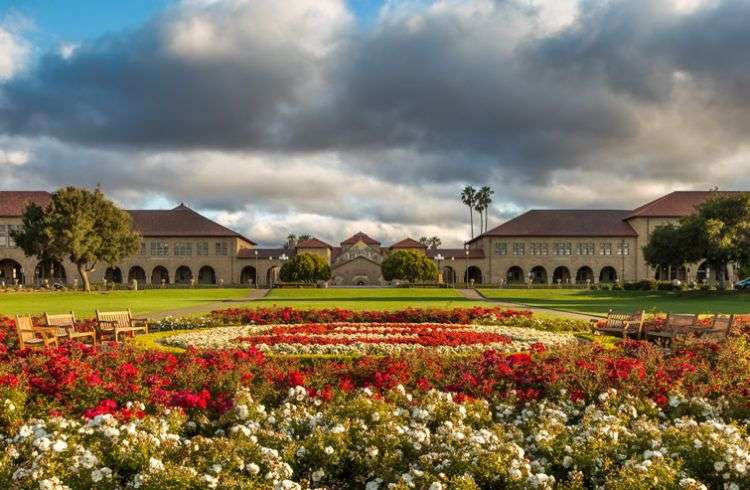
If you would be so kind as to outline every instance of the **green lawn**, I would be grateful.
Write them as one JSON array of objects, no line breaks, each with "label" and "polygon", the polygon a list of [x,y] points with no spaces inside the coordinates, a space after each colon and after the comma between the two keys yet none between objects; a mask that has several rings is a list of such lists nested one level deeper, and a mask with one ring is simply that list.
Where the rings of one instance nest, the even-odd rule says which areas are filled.
[{"label": "green lawn", "polygon": [[131,309],[134,314],[138,314],[206,304],[228,299],[238,299],[248,295],[249,291],[243,288],[229,289],[160,289],[133,291],[94,292],[90,293],[76,292],[16,292],[0,293],[0,316],[19,314],[40,314],[44,312],[57,313],[74,311],[78,317],[85,318],[93,316],[96,309],[102,310]]},{"label": "green lawn", "polygon": [[263,299],[255,301],[246,305],[252,307],[290,306],[300,308],[325,308],[338,307],[356,310],[393,310],[411,307],[430,308],[470,307],[479,305],[494,306],[490,303],[467,300],[451,289],[428,289],[416,288],[412,289],[400,288],[395,289],[385,288],[330,288],[326,289],[276,289]]},{"label": "green lawn", "polygon": [[650,311],[681,313],[750,313],[750,294],[734,293],[700,292],[622,291],[599,291],[568,289],[480,289],[481,293],[486,297],[504,301],[526,304],[530,306],[547,307],[570,311],[597,314],[605,314],[611,308],[618,312],[627,312],[639,309]]}]

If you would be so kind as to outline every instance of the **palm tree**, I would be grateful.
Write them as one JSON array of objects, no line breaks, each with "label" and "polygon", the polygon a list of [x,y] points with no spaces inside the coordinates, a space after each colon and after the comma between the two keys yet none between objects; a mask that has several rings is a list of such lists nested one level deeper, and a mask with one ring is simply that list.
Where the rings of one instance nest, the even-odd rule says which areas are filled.
[{"label": "palm tree", "polygon": [[429,238],[430,248],[435,249],[437,249],[441,246],[442,242],[440,238],[436,236],[431,236],[433,237]]},{"label": "palm tree", "polygon": [[296,244],[297,244],[298,240],[295,234],[289,234],[286,239],[286,241],[284,245],[283,244],[283,248],[287,249],[291,249],[295,248]]},{"label": "palm tree", "polygon": [[484,207],[484,202],[481,189],[477,192],[475,200],[474,210],[478,213],[479,217],[479,234],[482,234],[484,229],[483,221],[484,213],[483,215]]},{"label": "palm tree", "polygon": [[466,186],[462,191],[460,197],[463,203],[469,207],[470,214],[471,234],[471,238],[475,237],[474,236],[474,229],[473,218],[474,206],[476,202],[476,197],[477,191],[471,186]]},{"label": "palm tree", "polygon": [[477,200],[481,208],[484,213],[484,232],[488,231],[488,213],[489,207],[492,202],[492,196],[495,192],[488,186],[484,186],[477,192]]}]

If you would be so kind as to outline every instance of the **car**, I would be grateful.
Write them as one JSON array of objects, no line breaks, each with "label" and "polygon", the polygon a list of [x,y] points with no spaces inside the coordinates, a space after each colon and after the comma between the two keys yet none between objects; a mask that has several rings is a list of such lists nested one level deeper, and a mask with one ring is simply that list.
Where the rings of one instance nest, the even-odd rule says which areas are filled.
[{"label": "car", "polygon": [[734,287],[735,289],[739,289],[750,290],[750,278],[745,278],[735,283]]}]

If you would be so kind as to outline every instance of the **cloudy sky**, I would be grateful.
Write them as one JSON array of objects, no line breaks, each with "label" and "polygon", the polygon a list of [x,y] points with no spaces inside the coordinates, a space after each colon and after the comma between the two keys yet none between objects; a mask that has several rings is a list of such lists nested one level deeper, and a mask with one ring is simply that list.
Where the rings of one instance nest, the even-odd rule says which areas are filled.
[{"label": "cloudy sky", "polygon": [[406,236],[439,235],[446,244],[458,244],[468,236],[467,211],[456,198],[464,185],[490,185],[495,191],[491,225],[531,207],[589,207],[630,208],[674,189],[750,189],[750,3],[746,0],[442,0],[431,1],[327,0],[131,0],[127,2],[0,0],[0,189],[53,189],[65,185],[101,185],[110,196],[126,207],[164,207],[184,202],[266,245],[278,245],[288,233],[310,233],[335,243],[361,229],[386,243]]}]

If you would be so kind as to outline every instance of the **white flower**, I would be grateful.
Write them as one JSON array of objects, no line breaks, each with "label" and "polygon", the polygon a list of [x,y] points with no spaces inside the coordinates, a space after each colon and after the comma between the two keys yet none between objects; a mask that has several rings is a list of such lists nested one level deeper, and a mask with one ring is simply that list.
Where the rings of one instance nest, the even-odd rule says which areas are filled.
[{"label": "white flower", "polygon": [[67,449],[68,445],[65,441],[61,440],[57,440],[52,446],[52,450],[55,452],[61,452]]},{"label": "white flower", "polygon": [[367,454],[368,456],[373,458],[377,456],[379,453],[379,452],[378,448],[373,446],[367,449]]},{"label": "white flower", "polygon": [[217,488],[219,482],[218,478],[213,477],[212,475],[204,474],[202,477],[202,481],[206,484],[207,488]]},{"label": "white flower", "polygon": [[165,468],[163,464],[160,460],[153,457],[152,456],[149,460],[149,467],[151,470],[158,471],[163,471]]},{"label": "white flower", "polygon": [[312,473],[312,479],[314,482],[318,482],[320,480],[324,477],[325,473],[322,469],[320,469]]},{"label": "white flower", "polygon": [[439,482],[434,482],[430,485],[429,490],[443,490],[443,485]]},{"label": "white flower", "polygon": [[256,464],[254,463],[250,463],[247,467],[249,473],[253,475],[257,475],[260,471],[260,467]]},{"label": "white flower", "polygon": [[327,446],[326,448],[325,446],[324,453],[327,455],[331,455],[335,452],[334,451],[333,447],[329,446]]}]

